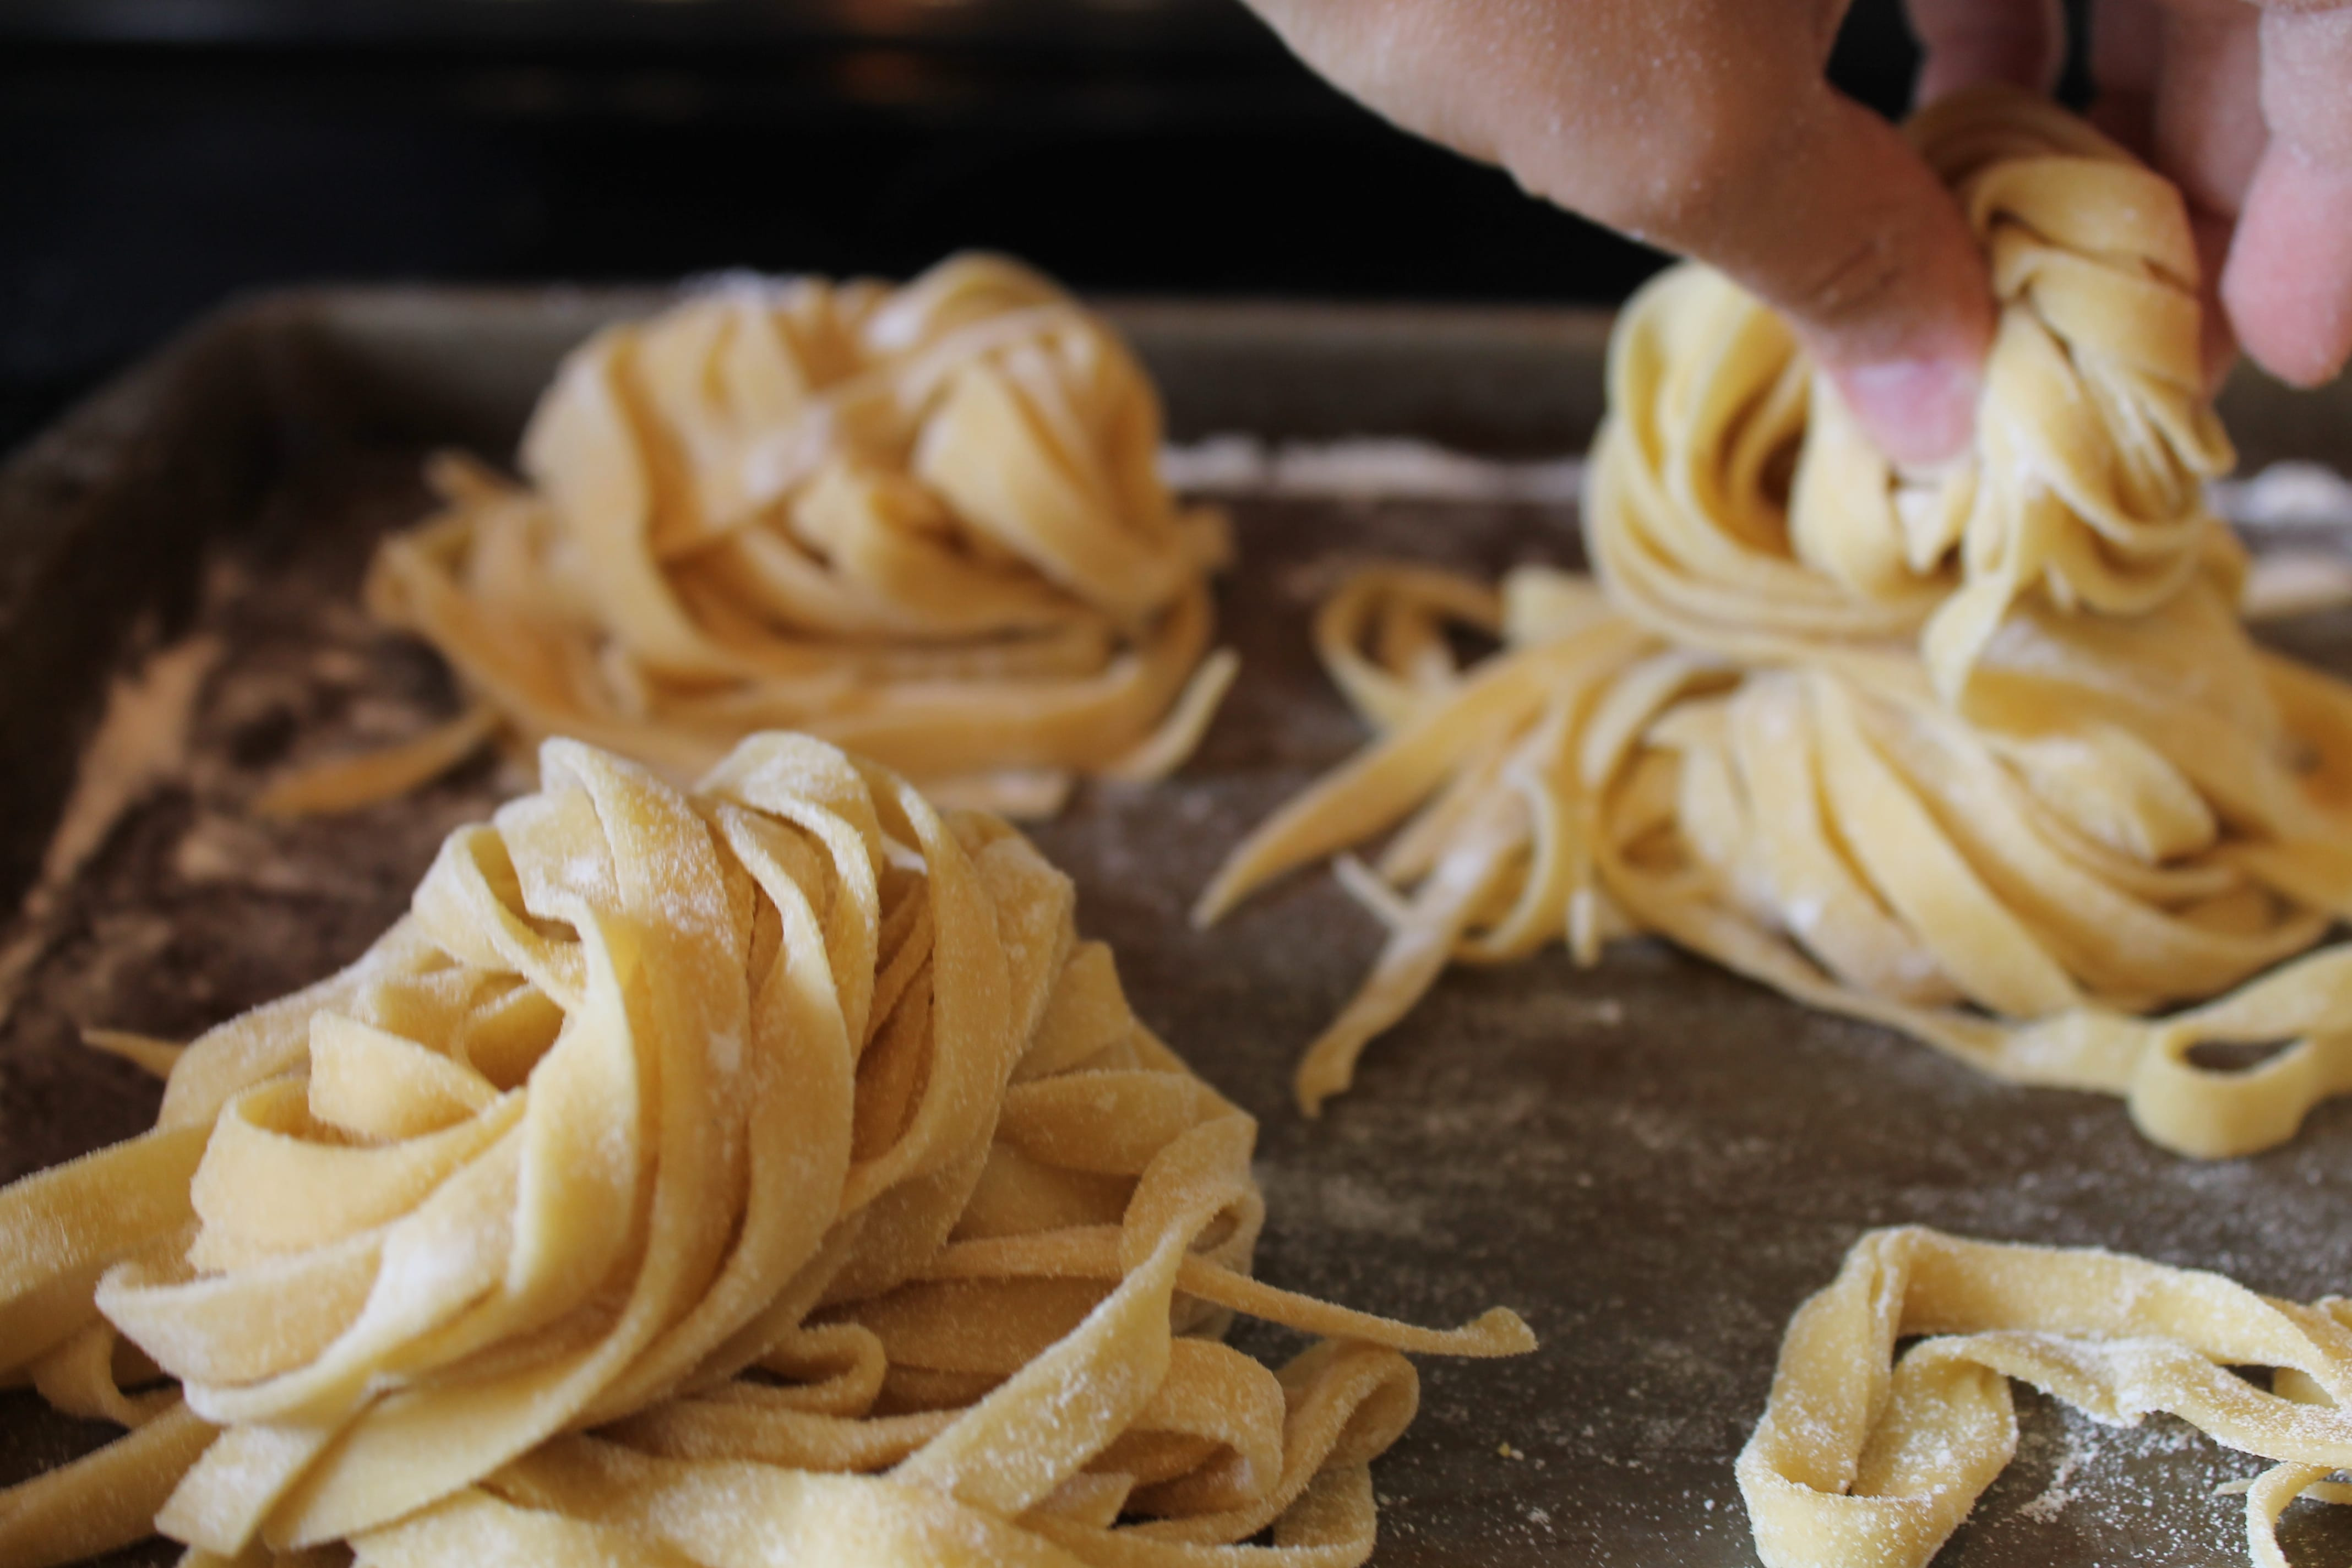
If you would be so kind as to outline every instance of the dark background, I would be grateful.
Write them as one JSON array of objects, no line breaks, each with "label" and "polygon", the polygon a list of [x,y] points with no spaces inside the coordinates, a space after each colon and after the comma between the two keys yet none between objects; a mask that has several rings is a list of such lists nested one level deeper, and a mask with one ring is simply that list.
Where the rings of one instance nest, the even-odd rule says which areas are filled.
[{"label": "dark background", "polygon": [[[905,275],[965,245],[1010,250],[1084,289],[1426,300],[1614,300],[1657,264],[1655,256],[1523,196],[1506,178],[1395,132],[1306,73],[1234,0],[0,0],[0,450],[14,445],[70,399],[225,296],[273,284],[325,279],[641,280],[732,267]],[[1894,0],[1859,0],[1832,67],[1847,90],[1892,113],[1904,104],[1916,56]]]}]

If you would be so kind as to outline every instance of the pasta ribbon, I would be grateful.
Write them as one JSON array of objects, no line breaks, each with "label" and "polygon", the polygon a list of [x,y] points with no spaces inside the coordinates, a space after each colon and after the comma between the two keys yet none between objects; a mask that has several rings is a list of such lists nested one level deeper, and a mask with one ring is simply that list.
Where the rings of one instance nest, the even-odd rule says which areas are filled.
[{"label": "pasta ribbon", "polygon": [[[1631,308],[1612,344],[1612,398],[1585,513],[1599,582],[1533,567],[1508,574],[1498,594],[1436,572],[1387,567],[1359,574],[1324,605],[1314,636],[1326,668],[1380,738],[1262,826],[1226,862],[1196,911],[1206,921],[1275,877],[1403,825],[1373,869],[1343,860],[1342,879],[1391,931],[1370,980],[1301,1063],[1297,1089],[1308,1110],[1347,1087],[1364,1045],[1403,1016],[1451,962],[1507,963],[1557,939],[1589,963],[1611,936],[1654,931],[1802,1001],[1906,1031],[2000,1079],[2120,1094],[2152,1140],[2199,1157],[2243,1153],[2287,1140],[2316,1101],[2352,1088],[2352,948],[2305,953],[2352,910],[2352,688],[2255,647],[2236,614],[2237,548],[2197,500],[2197,478],[2227,453],[2194,386],[2192,257],[2174,245],[2178,195],[2047,105],[2008,91],[1959,96],[1922,117],[1916,132],[1979,217],[1995,261],[2024,246],[2044,280],[2015,295],[2004,332],[2055,334],[2078,381],[2030,392],[2002,371],[1989,383],[1977,458],[1940,477],[1936,550],[1903,543],[1924,502],[1870,462],[1777,321],[1715,275],[1684,268]],[[1944,640],[1959,605],[1997,602],[1987,635]],[[1496,653],[1466,669],[1453,652],[1460,633],[1500,638]],[[2207,1062],[2205,1045],[2276,1048],[2249,1067]],[[2095,508],[2082,476],[2042,460],[2062,448],[2109,486]],[[2053,446],[2029,462],[2005,443],[2029,428]],[[2017,575],[2011,543],[2032,537],[2035,575]],[[1885,572],[1855,564],[1882,546]]]},{"label": "pasta ribbon", "polygon": [[[2352,1301],[2331,1297],[2307,1306],[2260,1296],[2221,1276],[2099,1251],[1987,1243],[1915,1227],[1870,1232],[1852,1247],[1835,1280],[1801,1307],[1790,1323],[1764,1414],[1737,1464],[1760,1558],[1771,1568],[1924,1568],[2013,1455],[2018,1437],[2008,1380],[2025,1381],[2107,1425],[2132,1426],[2150,1412],[2179,1416],[2224,1445],[2273,1461],[2246,1490],[2249,1550],[2256,1568],[2289,1568],[2274,1535],[2278,1516],[2300,1495],[2339,1503],[2352,1495],[2326,1478],[2352,1465]],[[2266,1369],[2270,1387],[2239,1374],[2235,1368]]]},{"label": "pasta ribbon", "polygon": [[[215,1028],[173,1059],[156,1130],[0,1190],[0,1365],[68,1411],[131,1425],[126,1438],[0,1496],[0,1562],[63,1563],[161,1531],[201,1563],[290,1560],[341,1542],[365,1565],[466,1562],[690,1563],[1349,1564],[1370,1554],[1375,1517],[1366,1467],[1412,1419],[1417,1383],[1401,1351],[1498,1356],[1532,1348],[1525,1324],[1500,1309],[1454,1331],[1419,1330],[1299,1297],[1248,1278],[1265,1206],[1249,1168],[1255,1128],[1136,1020],[1106,949],[1075,935],[1071,884],[999,818],[937,810],[899,776],[810,737],[769,733],[743,742],[692,793],[583,742],[547,742],[539,791],[450,836],[404,919],[347,971]],[[1277,1371],[1218,1342],[1234,1310],[1323,1337]]]},{"label": "pasta ribbon", "polygon": [[524,740],[577,737],[690,781],[751,731],[791,728],[835,741],[965,803],[1047,815],[1076,774],[1150,778],[1176,767],[1197,742],[1237,668],[1231,652],[1215,652],[1209,575],[1230,552],[1222,515],[1176,506],[1157,471],[1161,415],[1150,378],[1108,325],[1034,272],[996,257],[955,257],[897,290],[870,282],[726,280],[648,320],[611,326],[572,353],[542,398],[520,446],[523,489],[457,455],[427,468],[445,510],[382,546],[365,587],[372,614],[433,644],[480,708],[399,751],[295,773],[263,799],[270,811],[331,810],[414,786],[478,745],[488,713]]}]

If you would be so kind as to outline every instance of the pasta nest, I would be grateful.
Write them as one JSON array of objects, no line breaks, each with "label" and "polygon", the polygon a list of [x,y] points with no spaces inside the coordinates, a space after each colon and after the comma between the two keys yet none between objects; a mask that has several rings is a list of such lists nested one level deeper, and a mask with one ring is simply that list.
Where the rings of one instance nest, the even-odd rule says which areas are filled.
[{"label": "pasta nest", "polygon": [[[1367,1466],[1412,1415],[1416,1381],[1399,1349],[1500,1355],[1532,1345],[1523,1323],[1499,1310],[1454,1332],[1415,1330],[1265,1287],[1247,1275],[1264,1207],[1249,1167],[1255,1128],[1134,1018],[1105,948],[1075,937],[1071,885],[998,818],[939,813],[898,776],[804,736],[748,740],[692,794],[580,742],[547,743],[541,790],[450,836],[404,920],[343,973],[221,1026],[188,1047],[121,1047],[170,1068],[157,1129],[0,1191],[0,1363],[68,1412],[124,1422],[127,1437],[0,1496],[0,1559],[55,1563],[163,1531],[210,1563],[346,1542],[362,1564],[481,1562],[1200,1564],[1270,1525],[1298,1563],[1360,1563],[1374,1528]],[[1217,1342],[1236,1310],[1327,1337],[1277,1373]]]},{"label": "pasta nest", "polygon": [[[1451,961],[1507,962],[1561,936],[1588,963],[1609,935],[1654,931],[1804,1001],[1900,1028],[2003,1079],[2121,1093],[2150,1137],[2198,1155],[2240,1153],[2287,1139],[2316,1100],[2352,1086],[2352,948],[2324,951],[2208,1006],[2160,1018],[2156,1010],[2216,996],[2309,948],[2352,909],[2352,690],[2253,645],[2235,614],[2237,549],[2195,499],[2199,474],[2228,451],[2201,400],[2187,405],[2197,332],[2186,249],[2158,269],[2116,237],[2175,234],[2179,197],[2042,102],[1985,91],[1930,110],[1919,134],[1977,214],[1999,277],[2014,281],[1973,458],[1934,480],[1936,529],[1918,534],[1908,492],[1867,454],[1772,317],[1715,275],[1684,268],[1633,308],[1613,342],[1612,406],[1591,477],[1585,527],[1600,581],[1521,568],[1496,593],[1444,574],[1390,567],[1360,575],[1324,606],[1316,632],[1324,663],[1381,738],[1261,827],[1227,862],[1199,910],[1207,920],[1287,868],[1344,850],[1408,818],[1373,872],[1343,860],[1344,879],[1391,931],[1370,980],[1301,1065],[1298,1092],[1310,1107],[1347,1085],[1363,1045],[1399,1019]],[[2245,1072],[2201,1065],[2194,1047],[2210,1041],[2290,1046]],[[1495,656],[1465,671],[1453,652],[1460,632],[1501,639]],[[2044,397],[2028,371],[2071,363],[2077,392]],[[1795,476],[1784,503],[1771,500],[1775,467]]]},{"label": "pasta nest", "polygon": [[2015,92],[1979,91],[1946,98],[1910,122],[1910,138],[1952,188],[1984,250],[2000,310],[1972,448],[1939,468],[1900,471],[1877,452],[1781,317],[1719,273],[1692,265],[1673,268],[1628,304],[1610,353],[1610,416],[1595,446],[1588,517],[1592,561],[1623,612],[1673,641],[1753,662],[1805,660],[1824,646],[1917,642],[1938,692],[1955,699],[2013,603],[2035,595],[2058,611],[2139,616],[2171,601],[2200,570],[2234,587],[2242,557],[2205,501],[2204,484],[2235,461],[2210,403],[2200,350],[2199,262],[2184,202],[2168,181],[2056,105]]},{"label": "pasta nest", "polygon": [[[1176,766],[1197,741],[1236,668],[1231,653],[1214,653],[1210,574],[1229,554],[1223,516],[1175,505],[1157,469],[1162,416],[1151,381],[1110,328],[1034,272],[991,256],[964,256],[896,290],[870,282],[735,280],[697,293],[653,319],[608,327],[569,355],[533,416],[520,449],[526,489],[456,457],[431,468],[446,509],[383,546],[366,586],[371,611],[437,648],[485,709],[447,746],[422,748],[407,773],[429,773],[498,721],[532,742],[556,733],[583,739],[691,780],[750,731],[788,728],[826,737],[971,804],[1050,812],[1074,774],[1152,778]],[[352,792],[331,774],[273,802],[294,808]]]}]

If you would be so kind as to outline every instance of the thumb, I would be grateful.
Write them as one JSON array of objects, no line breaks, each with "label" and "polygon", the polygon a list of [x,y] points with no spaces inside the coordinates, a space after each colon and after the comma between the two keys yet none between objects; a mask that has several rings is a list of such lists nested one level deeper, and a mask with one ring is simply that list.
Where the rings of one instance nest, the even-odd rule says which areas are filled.
[{"label": "thumb", "polygon": [[1727,272],[1785,313],[1883,452],[1900,463],[1927,463],[1956,456],[1970,437],[1995,312],[1982,255],[1955,200],[1913,147],[1888,122],[1822,84],[1808,102],[1782,121],[1765,156],[1748,160],[1705,202],[1692,205],[1706,216],[1688,235],[1663,237]]}]

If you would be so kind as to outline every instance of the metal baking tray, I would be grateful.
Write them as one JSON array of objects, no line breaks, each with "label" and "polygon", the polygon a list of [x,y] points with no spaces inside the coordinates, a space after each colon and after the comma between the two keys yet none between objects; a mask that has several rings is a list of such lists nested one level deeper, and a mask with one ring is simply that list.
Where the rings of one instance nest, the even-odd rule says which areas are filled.
[{"label": "metal baking tray", "polygon": [[[1378,933],[1322,873],[1297,877],[1203,935],[1183,915],[1219,856],[1250,826],[1362,739],[1308,656],[1306,614],[1348,561],[1402,553],[1478,570],[1580,557],[1573,506],[1244,498],[1221,614],[1246,672],[1197,759],[1166,785],[1091,788],[1034,837],[1078,881],[1082,926],[1112,942],[1140,1014],[1262,1121],[1259,1165],[1272,1207],[1260,1270],[1275,1282],[1426,1322],[1454,1322],[1496,1301],[1521,1309],[1544,1343],[1522,1363],[1425,1363],[1423,1415],[1378,1469],[1384,1564],[1752,1563],[1730,1462],[1760,1409],[1783,1323],[1864,1226],[1917,1221],[1985,1237],[2106,1246],[2227,1271],[2263,1290],[2305,1299],[2352,1282],[2352,1105],[2324,1107],[2292,1145],[2252,1160],[2190,1163],[2140,1142],[2111,1099],[2001,1087],[1875,1028],[1812,1013],[1652,941],[1622,944],[1589,972],[1555,952],[1510,968],[1455,972],[1366,1059],[1357,1089],[1307,1124],[1286,1097],[1293,1057],[1360,979]],[[326,821],[264,825],[242,810],[258,779],[285,762],[418,729],[455,700],[434,660],[362,617],[353,594],[373,538],[420,513],[422,455],[451,443],[502,458],[561,351],[599,323],[658,303],[650,291],[319,290],[265,298],[216,317],[81,408],[0,471],[0,909],[30,885],[112,680],[156,648],[206,637],[217,656],[194,710],[189,740],[76,875],[0,934],[0,1176],[12,1177],[147,1125],[156,1087],[75,1041],[85,1023],[183,1037],[344,963],[395,917],[444,830],[483,814],[517,779],[487,760],[409,799]],[[1158,302],[1112,306],[1164,389],[1176,437],[1241,431],[1271,440],[1402,433],[1492,454],[1580,451],[1600,416],[1606,320],[1585,313]],[[2024,1445],[1941,1560],[1950,1568],[2244,1561],[2240,1504],[2212,1488],[2256,1468],[2162,1417],[2131,1432],[2097,1428],[2021,1390]],[[2251,466],[2287,456],[2352,461],[2352,395],[2299,398],[2242,378],[2227,410]],[[104,1435],[0,1392],[0,1482],[55,1463]],[[2352,614],[2291,623],[2277,634],[2305,657],[2352,672]],[[2289,1549],[2342,1555],[2352,1524],[2310,1504],[2290,1514]]]}]

